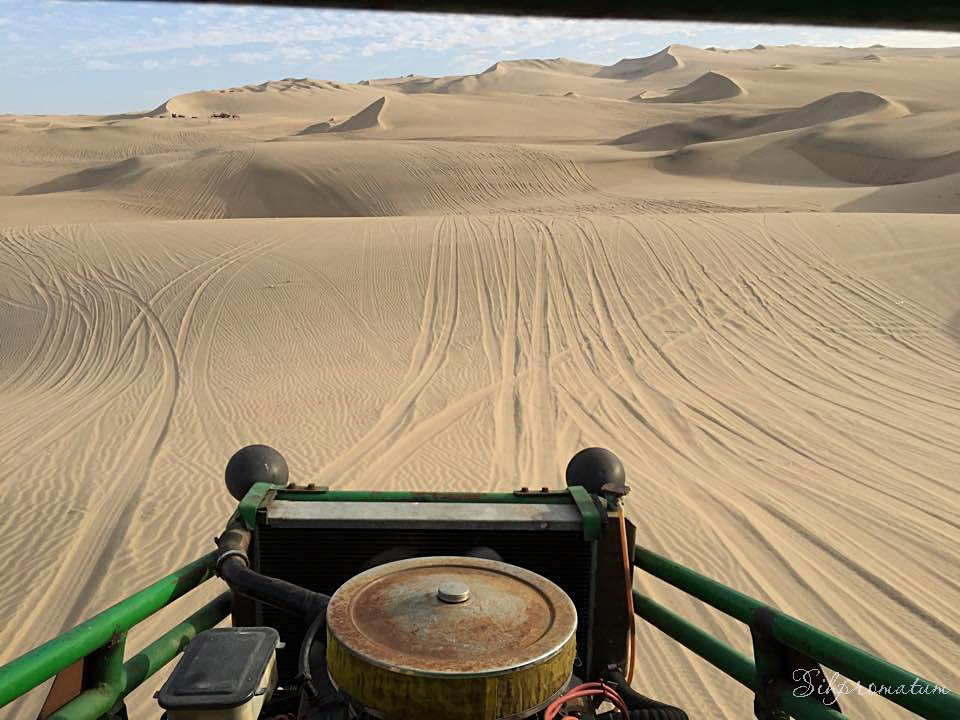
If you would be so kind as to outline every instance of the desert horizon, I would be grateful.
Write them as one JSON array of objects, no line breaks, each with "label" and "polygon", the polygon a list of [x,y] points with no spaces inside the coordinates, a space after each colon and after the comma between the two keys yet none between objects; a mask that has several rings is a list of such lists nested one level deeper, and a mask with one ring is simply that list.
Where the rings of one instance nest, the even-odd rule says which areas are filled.
[{"label": "desert horizon", "polygon": [[[605,65],[562,58],[499,61],[478,74],[435,77],[408,75],[350,83],[301,77],[181,94],[148,109],[108,115],[0,115],[0,481],[10,504],[0,523],[0,665],[211,549],[235,503],[223,488],[224,465],[234,451],[250,443],[270,444],[286,456],[292,480],[351,489],[502,491],[527,486],[563,487],[565,462],[583,446],[606,446],[623,460],[631,492],[625,503],[640,544],[948,687],[960,687],[960,525],[960,48],[769,46],[738,50],[671,45],[658,52]],[[636,688],[700,718],[752,717],[751,694],[655,629],[638,623]],[[638,577],[638,588],[750,656],[749,631],[662,584]],[[132,650],[223,589],[216,580],[130,634]],[[854,695],[839,698],[845,713],[867,720],[910,717],[889,702]],[[169,667],[128,698],[131,717],[159,717],[153,698]],[[44,694],[35,692],[0,717],[34,717]]]}]

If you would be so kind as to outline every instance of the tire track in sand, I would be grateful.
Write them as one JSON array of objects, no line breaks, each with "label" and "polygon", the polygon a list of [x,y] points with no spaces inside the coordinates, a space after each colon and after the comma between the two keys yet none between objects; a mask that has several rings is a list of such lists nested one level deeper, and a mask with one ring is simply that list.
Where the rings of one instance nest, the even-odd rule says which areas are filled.
[{"label": "tire track in sand", "polygon": [[379,419],[346,451],[330,462],[318,472],[314,482],[330,486],[338,485],[341,477],[387,441],[396,438],[410,420],[418,397],[446,360],[451,338],[457,323],[458,277],[458,244],[452,240],[445,242],[444,232],[453,220],[445,217],[439,219],[434,230],[426,289],[424,296],[419,333],[414,345],[407,371],[393,399],[382,408]]},{"label": "tire track in sand", "polygon": [[35,645],[37,637],[47,637],[76,622],[86,609],[89,594],[99,582],[111,556],[110,549],[120,542],[129,518],[127,511],[150,468],[151,463],[168,427],[179,388],[179,371],[173,344],[158,315],[136,292],[119,280],[103,276],[101,280],[105,285],[137,306],[144,314],[161,356],[161,382],[151,394],[151,401],[140,408],[135,426],[141,428],[128,452],[124,454],[114,472],[117,477],[127,478],[127,482],[116,483],[97,507],[87,514],[70,545],[62,555],[55,575],[28,600],[32,609],[30,621],[20,625],[10,641],[9,645]]}]

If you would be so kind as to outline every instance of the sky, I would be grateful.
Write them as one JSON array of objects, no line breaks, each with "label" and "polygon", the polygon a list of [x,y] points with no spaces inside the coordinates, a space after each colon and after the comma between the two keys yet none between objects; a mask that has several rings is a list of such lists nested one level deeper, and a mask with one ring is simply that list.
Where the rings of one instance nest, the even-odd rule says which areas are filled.
[{"label": "sky", "polygon": [[0,113],[33,114],[102,114],[153,109],[170,97],[195,90],[224,88],[291,77],[307,77],[348,82],[410,74],[435,76],[481,72],[498,60],[561,57],[609,65],[624,57],[643,57],[674,43],[734,49],[785,44],[862,47],[878,44],[907,47],[960,46],[960,33],[654,21],[587,20],[403,13],[177,3],[0,0]]}]

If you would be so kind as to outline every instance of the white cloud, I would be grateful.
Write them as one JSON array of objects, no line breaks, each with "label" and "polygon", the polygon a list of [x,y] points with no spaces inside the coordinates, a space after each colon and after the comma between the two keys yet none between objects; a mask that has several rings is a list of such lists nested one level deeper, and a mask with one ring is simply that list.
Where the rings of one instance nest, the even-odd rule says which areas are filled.
[{"label": "white cloud", "polygon": [[344,52],[330,52],[328,53],[313,53],[311,57],[311,61],[318,63],[326,63],[341,60],[344,56]]},{"label": "white cloud", "polygon": [[462,54],[453,58],[451,64],[451,73],[456,73],[460,72],[469,73],[477,73],[481,72],[492,65],[496,60],[486,52],[483,51],[479,52]]},{"label": "white cloud", "polygon": [[560,41],[592,38],[609,42],[631,34],[655,35],[692,33],[707,25],[688,23],[608,20],[578,20],[547,18],[513,18],[490,16],[419,14],[363,11],[315,10],[264,11],[258,8],[203,6],[187,8],[176,20],[146,31],[92,37],[72,46],[90,55],[106,56],[183,49],[212,48],[259,44],[301,46],[306,43],[330,43],[336,40],[358,44],[362,55],[408,49],[443,51],[459,48],[474,49],[480,46],[500,48],[541,46]]},{"label": "white cloud", "polygon": [[228,58],[230,62],[241,64],[257,64],[267,62],[273,58],[272,54],[264,52],[237,52],[229,55]]},{"label": "white cloud", "polygon": [[147,59],[142,61],[141,66],[144,70],[152,70],[157,69],[162,66],[159,61],[155,59]]},{"label": "white cloud", "polygon": [[84,59],[84,65],[87,69],[96,70],[117,70],[122,69],[126,66],[124,64],[98,59]]},{"label": "white cloud", "polygon": [[936,47],[960,47],[960,33],[955,33],[924,31],[856,30],[840,43],[848,47],[867,47],[874,44],[879,44],[891,47],[929,48]]},{"label": "white cloud", "polygon": [[300,46],[282,46],[278,49],[278,53],[283,57],[291,60],[306,59],[312,57],[312,52],[307,48]]},{"label": "white cloud", "polygon": [[215,58],[205,55],[199,55],[185,61],[185,64],[192,67],[202,67],[219,64]]}]

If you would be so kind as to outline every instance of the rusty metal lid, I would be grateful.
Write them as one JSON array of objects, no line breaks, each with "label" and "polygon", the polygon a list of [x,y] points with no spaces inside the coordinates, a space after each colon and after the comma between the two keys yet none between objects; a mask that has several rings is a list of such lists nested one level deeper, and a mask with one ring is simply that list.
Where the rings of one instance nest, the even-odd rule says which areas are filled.
[{"label": "rusty metal lid", "polygon": [[565,647],[577,630],[576,606],[558,586],[539,575],[519,567],[482,558],[441,556],[402,560],[375,567],[350,579],[335,592],[327,608],[328,632],[351,653],[371,664],[405,673],[431,676],[500,675],[549,659]]}]

